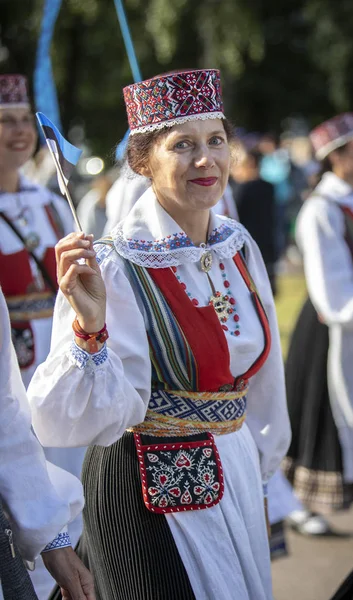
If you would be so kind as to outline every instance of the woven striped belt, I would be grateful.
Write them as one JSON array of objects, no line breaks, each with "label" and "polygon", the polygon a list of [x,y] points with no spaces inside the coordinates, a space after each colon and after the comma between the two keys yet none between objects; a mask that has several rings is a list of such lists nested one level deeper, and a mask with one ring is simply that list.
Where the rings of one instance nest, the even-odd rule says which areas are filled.
[{"label": "woven striped belt", "polygon": [[246,396],[248,389],[247,385],[243,390],[231,392],[199,392],[175,391],[153,391],[150,400],[144,422],[128,430],[130,431],[164,437],[193,435],[204,431],[217,435],[228,434],[240,429],[245,419],[246,413]]},{"label": "woven striped belt", "polygon": [[6,299],[7,304],[11,321],[14,322],[28,321],[34,319],[39,319],[52,317],[55,301],[55,295],[49,291],[44,291],[42,292],[34,292],[20,296],[7,296]]}]

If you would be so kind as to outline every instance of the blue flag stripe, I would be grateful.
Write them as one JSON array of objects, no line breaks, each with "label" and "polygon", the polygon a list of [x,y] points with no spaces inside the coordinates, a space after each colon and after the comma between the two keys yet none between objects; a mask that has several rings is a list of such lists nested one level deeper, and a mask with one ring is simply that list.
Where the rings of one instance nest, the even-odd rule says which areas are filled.
[{"label": "blue flag stripe", "polygon": [[61,134],[52,122],[42,113],[36,113],[37,118],[43,130],[45,137],[51,139],[56,142],[58,149],[59,156],[63,158],[68,163],[75,167],[82,153],[82,151],[68,142]]},{"label": "blue flag stripe", "polygon": [[[67,184],[74,169],[75,165],[66,159],[63,154],[61,148],[57,142],[52,129],[48,126],[41,126],[48,145],[56,155],[58,160],[61,167],[62,172],[66,181],[64,182]],[[61,189],[60,181],[58,179],[60,187]]]}]

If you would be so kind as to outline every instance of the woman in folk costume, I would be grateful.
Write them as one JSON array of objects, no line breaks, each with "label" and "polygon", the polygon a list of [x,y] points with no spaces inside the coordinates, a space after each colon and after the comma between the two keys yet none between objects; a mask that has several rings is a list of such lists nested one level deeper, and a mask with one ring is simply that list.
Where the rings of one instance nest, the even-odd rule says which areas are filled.
[{"label": "woman in folk costume", "polygon": [[82,544],[95,578],[99,600],[213,599],[272,600],[269,548],[265,518],[263,489],[287,450],[290,436],[280,346],[270,285],[259,250],[244,228],[235,221],[214,215],[211,210],[221,196],[228,181],[230,128],[223,114],[218,70],[202,70],[161,76],[125,88],[124,93],[131,133],[127,153],[131,169],[151,179],[151,186],[112,234],[94,247],[84,234],[70,234],[56,246],[61,290],[55,310],[51,351],[45,363],[38,368],[29,388],[36,432],[43,444],[90,445],[83,468],[86,503]]},{"label": "woman in folk costume", "polygon": [[[10,313],[12,336],[24,384],[27,388],[36,367],[44,361],[49,351],[53,310],[57,289],[55,253],[54,247],[59,239],[73,229],[73,222],[66,202],[46,189],[31,182],[20,174],[20,169],[33,154],[38,139],[28,96],[26,80],[22,75],[0,75],[0,282]],[[83,450],[51,449],[46,450],[46,458],[79,477],[84,454]],[[33,575],[36,590],[40,598],[46,599],[54,582],[44,567],[39,565]],[[70,529],[74,544],[80,533],[81,525],[80,518]]]},{"label": "woman in folk costume", "polygon": [[297,220],[297,242],[303,254],[305,274],[309,297],[303,308],[294,332],[287,362],[286,377],[288,401],[293,437],[285,464],[285,471],[297,494],[308,510],[292,514],[290,521],[300,532],[315,534],[331,533],[324,518],[312,518],[312,513],[326,514],[349,506],[353,500],[353,254],[353,113],[338,116],[322,124],[310,134],[317,159],[323,161],[324,174],[311,196],[305,201]]},{"label": "woman in folk costume", "polygon": [[36,147],[37,137],[34,119],[27,94],[25,77],[19,75],[1,75],[0,81],[0,280],[10,313],[13,339],[24,383],[28,385],[37,365],[44,361],[48,353],[51,333],[51,320],[54,302],[57,289],[55,255],[54,247],[58,240],[73,228],[73,222],[66,202],[49,191],[26,179],[20,172],[21,167],[32,157]]}]

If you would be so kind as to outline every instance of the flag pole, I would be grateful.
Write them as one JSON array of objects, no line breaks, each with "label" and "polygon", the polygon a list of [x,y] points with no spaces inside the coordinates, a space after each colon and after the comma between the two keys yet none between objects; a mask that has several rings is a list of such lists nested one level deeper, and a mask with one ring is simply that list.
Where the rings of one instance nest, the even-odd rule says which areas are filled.
[{"label": "flag pole", "polygon": [[63,172],[59,161],[57,157],[51,148],[50,144],[47,144],[51,154],[56,166],[58,174],[60,178],[62,186],[65,191],[65,195],[69,204],[76,226],[81,233],[83,231],[79,220],[76,211],[75,207],[70,194],[64,178]]}]

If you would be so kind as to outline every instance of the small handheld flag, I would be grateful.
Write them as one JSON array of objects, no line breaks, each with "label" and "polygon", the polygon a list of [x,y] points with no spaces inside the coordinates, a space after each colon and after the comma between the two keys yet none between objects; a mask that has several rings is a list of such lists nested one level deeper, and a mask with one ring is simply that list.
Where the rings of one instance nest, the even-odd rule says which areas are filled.
[{"label": "small handheld flag", "polygon": [[76,224],[79,230],[82,231],[76,212],[74,205],[67,187],[68,182],[73,170],[81,155],[82,151],[68,142],[60,133],[53,123],[42,113],[37,112],[36,116],[41,127],[51,154],[55,163],[57,171],[58,182],[61,193],[66,196]]}]

